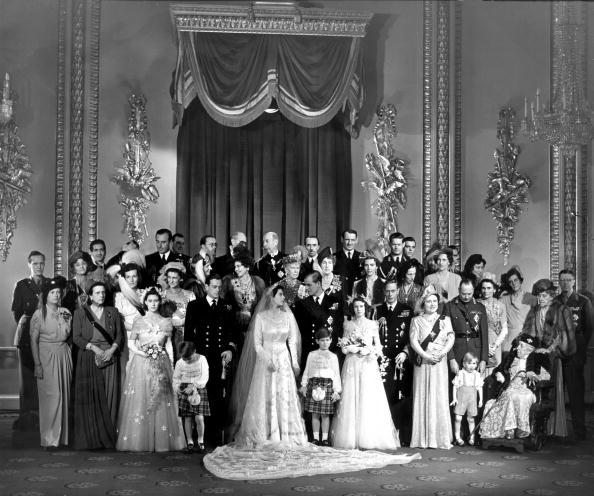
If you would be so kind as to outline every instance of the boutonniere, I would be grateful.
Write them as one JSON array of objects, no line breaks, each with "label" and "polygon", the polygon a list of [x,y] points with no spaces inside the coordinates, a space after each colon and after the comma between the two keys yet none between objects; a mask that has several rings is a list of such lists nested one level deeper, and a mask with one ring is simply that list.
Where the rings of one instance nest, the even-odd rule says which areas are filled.
[{"label": "boutonniere", "polygon": [[275,259],[271,257],[271,264],[273,268],[274,269],[276,265],[276,261]]},{"label": "boutonniere", "polygon": [[334,311],[338,310],[338,303],[334,303],[334,305],[333,303],[329,309],[330,311]]}]

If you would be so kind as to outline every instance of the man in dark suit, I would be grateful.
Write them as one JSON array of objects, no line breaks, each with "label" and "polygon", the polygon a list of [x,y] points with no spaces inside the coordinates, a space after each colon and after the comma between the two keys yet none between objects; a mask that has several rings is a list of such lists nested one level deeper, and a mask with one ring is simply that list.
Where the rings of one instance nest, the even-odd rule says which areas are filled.
[{"label": "man in dark suit", "polygon": [[307,275],[315,270],[314,264],[317,263],[317,258],[320,247],[319,243],[319,239],[315,236],[307,236],[305,239],[305,245],[307,252],[307,257],[301,265],[300,269],[299,280],[303,281]]},{"label": "man in dark suit", "polygon": [[334,273],[343,276],[346,282],[346,290],[347,294],[351,295],[354,282],[361,277],[361,269],[360,262],[361,252],[354,249],[358,241],[358,235],[356,230],[352,229],[347,229],[341,234],[342,242],[342,249],[337,251],[336,258],[336,262],[334,268]]},{"label": "man in dark suit", "polygon": [[390,234],[389,241],[391,252],[385,256],[380,266],[380,277],[386,280],[391,280],[396,279],[396,276],[401,265],[408,259],[404,253],[404,234],[398,232]]},{"label": "man in dark suit", "polygon": [[157,251],[146,256],[146,269],[149,280],[148,284],[156,284],[160,269],[169,262],[176,261],[181,261],[171,250],[170,244],[171,246],[172,232],[168,229],[163,228],[156,231],[155,240]]},{"label": "man in dark suit", "polygon": [[588,346],[594,325],[594,310],[589,299],[575,291],[575,275],[573,271],[566,269],[559,272],[559,285],[562,292],[554,298],[569,308],[572,312],[576,343],[576,354],[562,360],[563,376],[568,392],[571,413],[574,439],[579,440],[585,440],[587,434],[585,422],[585,386],[584,371],[587,355]]},{"label": "man in dark suit", "polygon": [[235,263],[234,253],[239,249],[243,248],[247,251],[247,240],[246,235],[242,232],[236,232],[231,235],[229,249],[227,253],[221,256],[216,257],[212,266],[212,271],[224,277],[224,276],[233,274],[234,270],[234,261]]},{"label": "man in dark suit", "polygon": [[406,305],[397,301],[397,282],[388,280],[384,287],[385,301],[377,307],[376,314],[379,326],[384,355],[388,360],[388,364],[385,370],[384,386],[394,423],[399,431],[400,441],[403,446],[409,446],[412,432],[412,391],[413,365],[409,357],[409,333],[410,325],[413,315],[413,309]]},{"label": "man in dark suit", "polygon": [[13,428],[19,430],[38,430],[37,421],[38,403],[37,382],[34,376],[34,363],[32,354],[29,329],[30,319],[38,306],[42,286],[48,279],[43,276],[45,264],[45,255],[38,251],[32,251],[28,257],[30,276],[17,282],[14,291],[12,305],[12,311],[17,327],[14,339],[14,345],[18,348],[20,384],[20,415]]},{"label": "man in dark suit", "polygon": [[211,274],[206,279],[206,296],[190,302],[187,307],[186,317],[184,329],[184,340],[194,342],[197,352],[205,356],[209,366],[209,379],[207,388],[211,412],[209,419],[210,427],[206,429],[210,444],[219,444],[222,440],[220,435],[225,427],[227,416],[225,405],[226,399],[230,394],[227,382],[223,377],[223,371],[231,361],[234,353],[237,348],[238,339],[234,331],[234,313],[231,306],[220,299],[220,291],[222,283],[221,277],[216,274]]},{"label": "man in dark suit", "polygon": [[277,233],[273,232],[267,232],[263,238],[263,247],[266,252],[267,253],[256,262],[256,274],[264,280],[266,286],[270,286],[280,281],[284,276],[281,260],[287,255],[278,249],[278,243],[279,239]]},{"label": "man in dark suit", "polygon": [[307,289],[309,296],[297,302],[295,309],[295,316],[298,323],[302,339],[301,370],[304,370],[308,353],[317,348],[315,333],[321,327],[325,327],[332,331],[332,343],[330,347],[331,351],[336,351],[338,337],[342,336],[342,329],[344,318],[344,310],[341,299],[334,296],[325,294],[321,285],[321,274],[315,271],[305,277],[304,284]]},{"label": "man in dark suit", "polygon": [[471,281],[463,278],[459,285],[459,295],[445,305],[444,314],[450,317],[455,335],[454,345],[448,353],[448,359],[452,375],[457,374],[461,366],[463,358],[466,352],[471,352],[480,359],[478,369],[480,373],[484,372],[488,359],[489,348],[488,335],[488,327],[486,310],[483,304],[473,298],[474,288]]}]

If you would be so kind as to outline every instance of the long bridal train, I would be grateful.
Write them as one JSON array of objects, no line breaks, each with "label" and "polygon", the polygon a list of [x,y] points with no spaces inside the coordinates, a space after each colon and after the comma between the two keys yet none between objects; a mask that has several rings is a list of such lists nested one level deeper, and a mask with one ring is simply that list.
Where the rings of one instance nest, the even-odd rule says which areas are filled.
[{"label": "long bridal train", "polygon": [[219,478],[237,480],[275,479],[289,477],[310,476],[320,474],[352,472],[395,464],[405,464],[421,458],[421,454],[393,454],[370,450],[365,451],[341,449],[317,446],[309,443],[299,446],[284,446],[280,443],[271,443],[258,447],[248,447],[231,444],[219,447],[211,453],[204,456],[203,462],[207,470]]}]

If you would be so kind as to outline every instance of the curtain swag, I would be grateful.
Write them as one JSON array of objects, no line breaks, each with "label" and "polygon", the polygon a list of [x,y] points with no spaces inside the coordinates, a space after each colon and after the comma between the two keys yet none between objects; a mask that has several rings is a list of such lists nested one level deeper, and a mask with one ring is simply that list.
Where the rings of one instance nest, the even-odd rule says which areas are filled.
[{"label": "curtain swag", "polygon": [[342,110],[345,115],[345,126],[352,136],[358,135],[358,114],[363,102],[361,38],[341,37],[241,34],[190,32],[180,32],[176,70],[173,75],[174,125],[180,123],[183,112],[197,95],[208,114],[216,121],[224,126],[239,127],[252,122],[266,110],[274,97],[282,114],[294,124],[307,128],[315,128],[326,124]]}]

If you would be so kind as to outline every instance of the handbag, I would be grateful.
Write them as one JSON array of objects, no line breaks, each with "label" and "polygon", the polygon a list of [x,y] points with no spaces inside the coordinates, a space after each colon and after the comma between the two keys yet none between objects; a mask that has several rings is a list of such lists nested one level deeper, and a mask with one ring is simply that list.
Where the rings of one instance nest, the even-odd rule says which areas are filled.
[{"label": "handbag", "polygon": [[[90,311],[87,306],[83,306],[83,308],[87,317],[91,323],[100,333],[110,346],[113,344],[114,340],[107,332],[95,319]],[[107,361],[102,360],[96,353],[94,357],[96,366],[101,369],[113,364],[116,362],[116,358],[112,354],[112,357]]]}]

